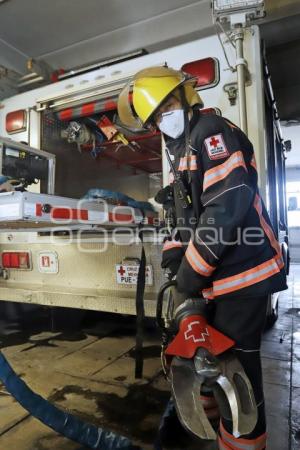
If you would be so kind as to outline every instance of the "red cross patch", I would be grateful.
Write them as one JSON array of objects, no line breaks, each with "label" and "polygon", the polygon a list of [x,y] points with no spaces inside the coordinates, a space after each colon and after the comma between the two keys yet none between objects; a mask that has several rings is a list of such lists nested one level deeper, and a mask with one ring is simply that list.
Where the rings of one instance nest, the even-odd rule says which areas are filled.
[{"label": "red cross patch", "polygon": [[222,134],[218,134],[205,139],[204,141],[207,152],[209,159],[214,160],[228,157],[229,153],[225,144]]}]

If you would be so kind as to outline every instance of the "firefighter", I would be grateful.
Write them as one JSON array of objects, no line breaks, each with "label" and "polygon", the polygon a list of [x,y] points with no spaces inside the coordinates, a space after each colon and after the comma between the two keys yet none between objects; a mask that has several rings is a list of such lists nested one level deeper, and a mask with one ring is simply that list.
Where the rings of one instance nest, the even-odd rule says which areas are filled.
[{"label": "firefighter", "polygon": [[[257,425],[250,434],[237,438],[232,433],[232,424],[230,418],[222,417],[219,430],[218,443],[220,449],[262,449],[266,447],[266,425],[260,354],[261,337],[264,326],[269,295],[287,288],[285,270],[280,247],[277,241],[257,186],[257,171],[253,147],[245,134],[232,122],[216,114],[206,114],[200,110],[203,104],[195,88],[196,80],[183,72],[166,67],[152,67],[141,71],[134,76],[132,90],[132,103],[128,101],[129,89],[124,89],[119,98],[118,109],[121,122],[134,129],[154,127],[162,132],[171,161],[183,185],[183,190],[173,189],[176,215],[176,232],[164,243],[162,267],[169,270],[171,279],[176,277],[178,290],[188,298],[203,296],[206,300],[210,322],[214,327],[235,342],[234,352],[241,363],[253,387],[258,413]],[[215,408],[214,400],[209,396],[203,399],[211,409]]]}]

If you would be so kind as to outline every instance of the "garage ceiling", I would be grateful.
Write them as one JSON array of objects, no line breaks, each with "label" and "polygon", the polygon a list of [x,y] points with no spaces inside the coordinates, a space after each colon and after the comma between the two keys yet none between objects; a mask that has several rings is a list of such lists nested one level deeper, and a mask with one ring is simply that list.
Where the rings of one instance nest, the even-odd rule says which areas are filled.
[{"label": "garage ceiling", "polygon": [[[156,2],[145,0],[112,0],[108,1],[90,0],[25,0],[10,0],[1,6],[1,18],[0,37],[25,54],[37,58],[53,55],[65,47],[69,47],[83,41],[88,41],[123,28],[131,27],[143,21],[146,29],[148,20],[169,13],[175,10],[184,8],[199,2],[188,0],[167,0]],[[5,20],[6,15],[13,16],[13,27],[11,21]]]},{"label": "garage ceiling", "polygon": [[112,0],[108,1],[98,0],[6,0],[0,7],[0,37],[2,45],[10,59],[10,67],[24,72],[26,59],[30,57],[37,59],[43,59],[55,69],[60,67],[69,68],[99,60],[171,39],[212,27],[210,16],[210,2],[206,0],[199,1],[187,0]]},{"label": "garage ceiling", "polygon": [[[24,54],[29,55],[35,58],[53,55],[62,49],[83,41],[88,41],[98,36],[113,32],[120,29],[129,27],[142,21],[147,28],[147,21],[152,18],[163,15],[199,2],[188,0],[151,1],[147,0],[112,0],[108,1],[90,0],[25,0],[10,0],[1,5],[1,17],[0,38],[19,50]],[[5,20],[5,16],[13,17],[13,27],[11,20]]]},{"label": "garage ceiling", "polygon": [[[0,5],[0,64],[21,74],[26,73],[26,61],[30,58],[46,62],[53,70],[61,67],[67,69],[73,68],[145,47],[149,52],[214,33],[211,16],[211,0],[109,0],[4,0]],[[284,118],[300,117],[300,105],[290,110],[283,106],[292,84],[296,85],[300,77],[300,65],[297,58],[300,48],[300,0],[266,0],[267,15],[261,27],[263,36],[266,41],[274,87],[278,94],[278,102]],[[278,70],[278,66],[283,67],[280,61],[284,61],[284,67],[294,67],[293,71],[289,70]]]}]

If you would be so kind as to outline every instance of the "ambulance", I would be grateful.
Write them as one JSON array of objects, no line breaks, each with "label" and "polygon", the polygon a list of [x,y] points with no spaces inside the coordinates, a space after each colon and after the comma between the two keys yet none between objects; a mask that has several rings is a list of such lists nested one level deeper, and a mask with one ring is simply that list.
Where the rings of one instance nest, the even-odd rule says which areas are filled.
[{"label": "ambulance", "polygon": [[[1,100],[0,107],[0,171],[4,185],[11,186],[0,193],[0,300],[50,306],[102,311],[132,315],[136,314],[136,289],[142,246],[146,255],[146,275],[144,300],[146,316],[155,316],[156,298],[160,286],[165,281],[160,265],[163,222],[163,214],[152,201],[157,191],[168,182],[169,167],[164,154],[161,136],[157,131],[137,133],[124,129],[117,116],[117,98],[122,88],[138,70],[152,66],[167,65],[175,69],[181,69],[197,77],[197,87],[204,102],[205,112],[220,114],[239,126],[247,133],[255,149],[260,189],[282,248],[285,263],[288,268],[288,243],[285,188],[285,147],[258,25],[251,25],[238,30],[235,35],[224,32],[152,53],[105,62],[92,70],[66,73],[55,83]],[[276,319],[278,303],[273,297],[270,302],[268,315],[271,322]],[[142,243],[140,232],[144,228]]]}]

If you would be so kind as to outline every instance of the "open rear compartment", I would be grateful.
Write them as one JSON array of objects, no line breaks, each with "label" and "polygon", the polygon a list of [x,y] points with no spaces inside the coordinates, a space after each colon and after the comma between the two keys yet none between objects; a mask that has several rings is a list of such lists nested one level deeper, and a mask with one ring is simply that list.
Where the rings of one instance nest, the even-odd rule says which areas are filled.
[{"label": "open rear compartment", "polygon": [[[40,147],[42,152],[55,155],[56,165],[54,189],[50,192],[44,179],[40,182],[41,194],[12,193],[1,200],[5,211],[9,199],[13,202],[20,201],[23,214],[21,219],[14,219],[15,228],[11,226],[13,218],[8,221],[2,218],[0,222],[3,231],[0,235],[2,254],[13,252],[12,256],[6,254],[5,261],[25,261],[27,267],[2,267],[7,275],[0,283],[0,299],[5,300],[132,314],[136,313],[135,298],[137,272],[141,255],[141,244],[138,225],[146,215],[147,233],[143,235],[147,261],[145,296],[145,311],[148,316],[155,316],[157,293],[164,280],[160,266],[162,232],[155,227],[157,214],[148,203],[162,186],[161,135],[155,131],[133,134],[119,126],[116,115],[118,94],[129,78],[118,77],[86,87],[73,88],[55,96],[47,97],[37,101],[36,108],[40,118]],[[219,64],[216,58],[206,58],[182,67],[198,78],[197,87],[201,90],[216,86],[219,81]],[[102,213],[99,197],[106,198],[110,208],[120,207],[118,215],[111,216],[110,211],[105,221],[90,220]],[[90,196],[83,208],[81,200],[88,192]],[[127,213],[128,207],[133,213],[134,217]]]},{"label": "open rear compartment", "polygon": [[106,100],[108,110],[93,112],[96,103],[82,105],[58,111],[46,110],[41,113],[41,149],[56,155],[56,162],[55,195],[74,198],[82,198],[92,189],[98,189],[119,192],[136,200],[146,202],[152,198],[161,185],[162,173],[161,150],[161,138],[159,133],[151,133],[136,135],[129,133],[124,134],[124,130],[119,131],[114,138],[108,140],[98,125],[103,119],[114,123],[116,119],[116,102]]},{"label": "open rear compartment", "polygon": [[[155,316],[156,294],[163,281],[160,265],[161,246],[157,239],[154,219],[158,215],[149,202],[162,185],[161,136],[157,133],[134,135],[129,133],[118,138],[119,128],[114,139],[107,139],[97,125],[104,115],[107,121],[115,122],[116,103],[107,101],[109,108],[95,112],[95,104],[77,104],[74,108],[46,109],[40,113],[41,127],[41,149],[56,156],[54,195],[47,195],[47,183],[42,179],[40,187],[41,193],[13,193],[16,200],[21,194],[25,209],[37,198],[40,203],[40,221],[48,214],[49,221],[43,229],[32,217],[31,223],[24,228],[24,221],[15,220],[15,227],[23,230],[18,233],[10,233],[12,237],[8,240],[9,221],[1,237],[1,250],[9,265],[14,259],[8,253],[16,254],[28,261],[28,267],[3,267],[7,278],[0,282],[0,299],[7,300],[112,312],[135,315],[135,294],[141,251],[138,223],[146,216],[149,230],[144,236],[144,245],[147,257],[145,296],[145,310],[147,316]],[[81,199],[89,193],[87,210],[96,214],[99,202],[99,196],[107,200],[109,208],[119,207],[114,221],[109,211],[109,221],[90,226],[80,215],[82,211]],[[51,220],[57,212],[66,211],[67,217],[58,217],[52,228]],[[75,125],[75,139],[70,139],[70,128]],[[130,208],[136,220],[132,221],[127,213]],[[76,132],[80,126],[83,130],[82,134]],[[83,219],[77,224],[72,219]],[[126,219],[123,223],[122,210]],[[44,210],[48,205],[50,212]]]},{"label": "open rear compartment", "polygon": [[[37,110],[41,112],[41,148],[56,155],[57,166],[56,171],[55,194],[78,199],[92,188],[97,188],[117,191],[141,201],[146,201],[153,196],[162,185],[162,175],[161,138],[160,133],[147,131],[134,134],[122,127],[117,116],[117,100],[121,90],[132,79],[120,73],[108,79],[103,78],[103,83],[98,82],[94,85],[89,87],[72,88],[68,91],[53,97],[48,97],[41,99],[37,102]],[[220,70],[218,58],[206,57],[207,58],[186,61],[181,68],[196,79],[196,90],[209,90],[217,86],[220,80]],[[129,101],[131,95],[128,88]]]}]

